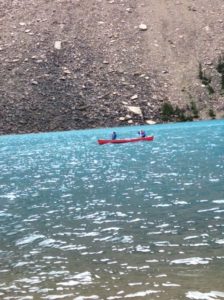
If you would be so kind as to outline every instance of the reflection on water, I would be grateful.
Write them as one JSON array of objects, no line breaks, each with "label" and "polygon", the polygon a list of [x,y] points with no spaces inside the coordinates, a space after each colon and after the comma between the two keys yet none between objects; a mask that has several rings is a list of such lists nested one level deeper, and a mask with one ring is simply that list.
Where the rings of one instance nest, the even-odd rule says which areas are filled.
[{"label": "reflection on water", "polygon": [[[155,135],[154,142],[99,146],[96,142],[97,138],[107,137],[111,130],[107,129],[34,135],[6,136],[0,138],[0,229],[1,233],[0,254],[0,298],[5,300],[14,299],[22,300],[37,299],[74,299],[78,300],[91,299],[203,299],[208,300],[224,298],[224,172],[223,168],[224,152],[224,122],[220,121],[167,125],[145,126],[145,130]],[[139,126],[116,129],[120,136],[135,136]]]}]

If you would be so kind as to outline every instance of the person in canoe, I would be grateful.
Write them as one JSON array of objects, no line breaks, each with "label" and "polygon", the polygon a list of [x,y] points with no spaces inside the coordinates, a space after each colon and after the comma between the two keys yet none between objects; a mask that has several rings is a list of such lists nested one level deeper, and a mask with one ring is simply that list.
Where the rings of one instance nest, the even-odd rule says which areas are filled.
[{"label": "person in canoe", "polygon": [[114,132],[116,131],[112,132],[111,138],[112,140],[116,140],[117,136],[116,132]]},{"label": "person in canoe", "polygon": [[140,137],[145,138],[146,136],[146,132],[144,130],[140,130],[138,133]]}]

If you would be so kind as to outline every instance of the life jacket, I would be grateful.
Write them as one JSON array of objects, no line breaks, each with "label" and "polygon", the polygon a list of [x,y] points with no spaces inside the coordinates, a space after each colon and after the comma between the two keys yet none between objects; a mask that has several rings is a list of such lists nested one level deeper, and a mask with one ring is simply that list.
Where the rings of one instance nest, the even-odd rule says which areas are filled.
[{"label": "life jacket", "polygon": [[112,140],[115,140],[117,137],[116,133],[112,133]]},{"label": "life jacket", "polygon": [[141,137],[146,137],[146,135],[145,131],[141,131],[143,132],[140,132]]}]

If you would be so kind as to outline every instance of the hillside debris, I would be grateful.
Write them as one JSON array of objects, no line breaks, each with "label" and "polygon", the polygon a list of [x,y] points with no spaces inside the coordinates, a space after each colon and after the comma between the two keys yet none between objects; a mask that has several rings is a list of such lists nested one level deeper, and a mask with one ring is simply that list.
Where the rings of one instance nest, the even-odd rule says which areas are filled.
[{"label": "hillside debris", "polygon": [[140,107],[138,106],[127,106],[127,109],[131,112],[138,115],[142,116],[142,111]]},{"label": "hillside debris", "polygon": [[136,94],[132,96],[131,99],[131,100],[135,100],[138,99],[138,95]]},{"label": "hillside debris", "polygon": [[146,31],[148,28],[146,24],[141,23],[139,26],[139,29],[142,31]]},{"label": "hillside debris", "polygon": [[157,123],[155,121],[151,120],[146,120],[146,123],[149,125],[155,125]]},{"label": "hillside debris", "polygon": [[54,46],[55,49],[60,50],[61,50],[61,41],[55,41]]}]

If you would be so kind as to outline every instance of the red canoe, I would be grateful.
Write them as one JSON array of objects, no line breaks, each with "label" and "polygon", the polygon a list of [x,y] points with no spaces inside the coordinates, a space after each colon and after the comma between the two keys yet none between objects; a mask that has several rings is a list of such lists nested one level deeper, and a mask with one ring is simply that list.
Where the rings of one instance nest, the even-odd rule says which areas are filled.
[{"label": "red canoe", "polygon": [[128,139],[124,139],[108,140],[98,140],[98,142],[100,145],[112,143],[114,144],[127,143],[131,142],[148,141],[153,141],[154,137],[155,136],[148,136],[148,137],[132,138]]}]

